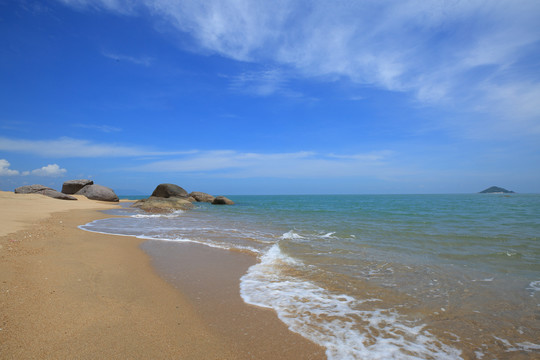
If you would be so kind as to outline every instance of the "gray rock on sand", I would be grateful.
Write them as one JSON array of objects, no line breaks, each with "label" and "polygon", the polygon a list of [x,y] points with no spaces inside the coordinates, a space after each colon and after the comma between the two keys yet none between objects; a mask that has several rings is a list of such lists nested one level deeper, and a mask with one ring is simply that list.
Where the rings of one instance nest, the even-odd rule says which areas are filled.
[{"label": "gray rock on sand", "polygon": [[177,185],[173,184],[159,184],[154,191],[151,196],[153,197],[166,198],[174,197],[187,198],[189,195],[186,190]]},{"label": "gray rock on sand", "polygon": [[118,202],[119,198],[118,197],[113,190],[107,187],[101,185],[91,184],[93,185],[88,185],[79,190],[75,195],[84,195],[89,199],[101,201]]},{"label": "gray rock on sand", "polygon": [[212,202],[212,204],[217,205],[233,205],[234,203],[233,201],[223,196],[217,196]]},{"label": "gray rock on sand", "polygon": [[14,191],[17,194],[24,194],[37,193],[41,191],[48,190],[52,190],[52,188],[43,185],[37,184],[33,184],[35,185],[27,185],[16,188]]},{"label": "gray rock on sand", "polygon": [[176,197],[170,197],[168,198],[152,196],[148,198],[136,201],[132,206],[148,212],[158,213],[162,213],[171,212],[175,210],[185,210],[189,209],[193,207],[192,203],[186,198]]},{"label": "gray rock on sand", "polygon": [[91,180],[85,179],[80,179],[76,180],[71,180],[64,182],[62,188],[61,192],[65,194],[75,194],[85,186],[94,184],[95,183]]},{"label": "gray rock on sand", "polygon": [[77,200],[75,197],[59,192],[51,188],[37,184],[32,185],[28,185],[19,187],[13,191],[17,194],[39,194],[47,196],[52,198],[64,200]]},{"label": "gray rock on sand", "polygon": [[211,203],[214,201],[215,197],[209,194],[202,192],[194,191],[196,192],[192,192],[188,195],[193,198],[194,198],[195,201],[200,202],[206,202]]}]

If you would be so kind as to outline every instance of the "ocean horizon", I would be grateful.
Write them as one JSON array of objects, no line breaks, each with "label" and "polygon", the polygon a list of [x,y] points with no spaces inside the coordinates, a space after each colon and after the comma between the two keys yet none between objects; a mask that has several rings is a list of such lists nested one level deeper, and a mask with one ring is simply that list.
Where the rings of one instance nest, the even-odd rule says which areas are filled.
[{"label": "ocean horizon", "polygon": [[258,262],[242,276],[238,291],[246,303],[272,309],[291,330],[325,347],[328,359],[372,359],[385,358],[408,359],[529,358],[540,355],[540,198],[538,194],[383,194],[379,195],[226,195],[237,203],[233,206],[216,206],[197,202],[195,209],[167,214],[149,214],[127,207],[107,212],[121,217],[99,220],[80,226],[84,230],[143,238],[151,241],[190,242],[230,251],[242,251],[257,257]]}]

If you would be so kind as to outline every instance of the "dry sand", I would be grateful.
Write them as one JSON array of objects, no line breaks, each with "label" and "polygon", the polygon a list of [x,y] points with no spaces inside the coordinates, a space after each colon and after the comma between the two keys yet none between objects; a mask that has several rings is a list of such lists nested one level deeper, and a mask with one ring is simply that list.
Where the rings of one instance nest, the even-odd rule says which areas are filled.
[{"label": "dry sand", "polygon": [[[156,264],[183,263],[183,268],[169,268],[159,272],[172,280],[176,277],[183,279],[173,286],[157,274],[148,255],[140,250],[141,239],[99,234],[82,231],[77,226],[99,218],[111,217],[96,210],[118,206],[114,204],[92,201],[82,197],[77,201],[56,200],[39,195],[28,195],[0,192],[0,359],[305,359],[321,359],[325,356],[322,348],[287,330],[271,311],[249,306],[241,302],[236,286],[239,276],[254,260],[246,255],[196,247],[182,247],[183,258],[169,259],[164,255],[162,247],[144,244],[145,250],[151,253]],[[221,286],[212,286],[219,277]]]}]

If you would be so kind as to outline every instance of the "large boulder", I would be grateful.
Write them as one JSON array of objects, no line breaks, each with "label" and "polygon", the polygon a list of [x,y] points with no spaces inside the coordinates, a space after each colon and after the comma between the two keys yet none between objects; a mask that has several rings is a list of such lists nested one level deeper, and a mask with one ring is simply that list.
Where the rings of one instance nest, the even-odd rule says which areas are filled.
[{"label": "large boulder", "polygon": [[79,190],[75,195],[84,195],[89,199],[102,201],[117,202],[120,200],[111,188],[99,185],[93,184],[92,185],[88,185]]},{"label": "large boulder", "polygon": [[32,185],[28,185],[19,187],[13,191],[17,194],[39,194],[47,196],[52,198],[64,200],[77,200],[75,197],[59,192],[51,188],[37,184]]},{"label": "large boulder", "polygon": [[71,180],[64,182],[62,188],[61,192],[65,194],[75,194],[84,187],[88,185],[92,185],[94,183],[92,180],[84,179],[79,179],[77,180]]},{"label": "large boulder", "polygon": [[171,212],[177,210],[185,210],[189,209],[193,206],[191,202],[186,198],[176,197],[170,197],[168,198],[151,196],[149,198],[136,201],[132,206],[143,210],[148,212],[161,213]]},{"label": "large boulder", "polygon": [[17,194],[23,194],[38,193],[45,190],[54,190],[51,188],[43,185],[37,184],[33,184],[35,185],[27,185],[16,188],[14,191]]},{"label": "large boulder", "polygon": [[234,203],[233,201],[223,196],[217,196],[212,202],[212,204],[217,205],[233,205]]},{"label": "large boulder", "polygon": [[166,198],[174,197],[187,198],[189,195],[186,190],[177,185],[173,184],[159,184],[154,191],[151,196],[153,197]]},{"label": "large boulder", "polygon": [[192,192],[188,195],[191,197],[196,201],[199,202],[206,202],[211,203],[214,201],[215,197],[209,194],[202,192]]}]

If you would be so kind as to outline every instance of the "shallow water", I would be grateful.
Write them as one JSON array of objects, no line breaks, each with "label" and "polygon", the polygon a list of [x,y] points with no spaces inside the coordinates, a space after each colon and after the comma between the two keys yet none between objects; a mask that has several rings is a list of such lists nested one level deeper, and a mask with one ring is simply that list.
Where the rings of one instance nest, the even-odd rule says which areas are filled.
[{"label": "shallow water", "polygon": [[236,206],[213,206],[200,203],[195,210],[158,216],[120,209],[126,217],[99,220],[80,227],[86,230],[134,236],[161,241],[195,242],[228,250],[250,252],[261,260],[241,278],[240,294],[247,303],[274,309],[279,317],[292,330],[326,347],[329,359],[384,359],[529,358],[540,357],[540,195],[470,195],[245,196],[231,196]]}]

